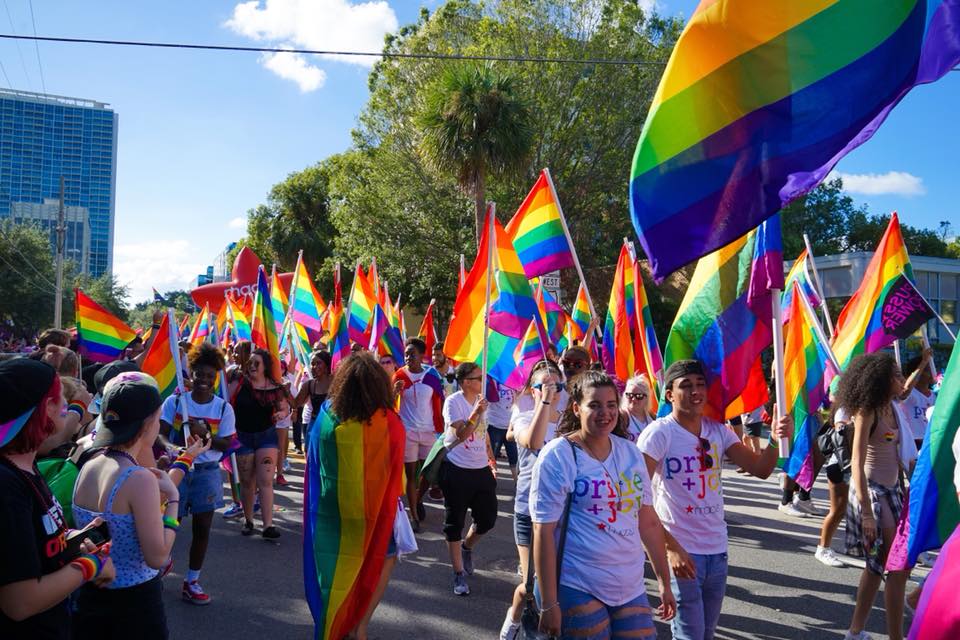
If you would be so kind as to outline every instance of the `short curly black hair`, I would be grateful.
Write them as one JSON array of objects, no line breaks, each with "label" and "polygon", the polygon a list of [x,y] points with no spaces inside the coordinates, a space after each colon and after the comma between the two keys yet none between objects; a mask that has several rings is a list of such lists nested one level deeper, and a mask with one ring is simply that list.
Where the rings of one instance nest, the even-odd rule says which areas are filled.
[{"label": "short curly black hair", "polygon": [[863,411],[877,411],[890,403],[893,398],[891,392],[892,380],[900,373],[898,364],[891,354],[884,352],[878,352],[870,354],[863,354],[855,357],[840,378],[837,391],[836,405],[844,408],[852,414]]},{"label": "short curly black hair", "polygon": [[212,368],[216,371],[220,371],[224,369],[226,365],[224,356],[221,350],[209,342],[204,342],[197,346],[191,348],[188,357],[188,364],[191,370],[201,366],[208,366]]}]

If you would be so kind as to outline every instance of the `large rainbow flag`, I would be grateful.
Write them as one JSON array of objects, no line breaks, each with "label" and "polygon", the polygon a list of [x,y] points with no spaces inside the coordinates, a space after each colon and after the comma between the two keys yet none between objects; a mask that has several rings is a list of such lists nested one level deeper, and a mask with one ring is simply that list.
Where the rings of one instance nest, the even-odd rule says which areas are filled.
[{"label": "large rainbow flag", "polygon": [[791,201],[817,186],[845,154],[870,139],[889,113],[912,87],[938,79],[960,62],[960,38],[956,37],[960,0],[807,0],[795,2],[746,2],[742,0],[702,0],[678,40],[656,92],[634,154],[630,177],[631,216],[657,280],[687,263],[731,243]]},{"label": "large rainbow flag", "polygon": [[793,281],[790,299],[790,312],[791,322],[784,327],[784,380],[788,410],[793,419],[794,431],[789,457],[783,466],[786,473],[804,489],[809,490],[815,480],[813,453],[819,422],[816,414],[828,399],[830,383],[839,372],[831,364],[828,354],[828,346],[820,340],[813,324],[818,321],[809,314],[800,297],[803,293],[798,282]]},{"label": "large rainbow flag", "polygon": [[621,247],[610,296],[603,334],[603,350],[602,357],[604,366],[608,373],[624,383],[635,373],[636,368],[634,347],[630,329],[630,318],[634,313],[634,309],[628,305],[628,281],[632,276],[632,268],[633,260],[628,246],[625,242]]},{"label": "large rainbow flag", "polygon": [[544,169],[516,213],[506,227],[507,234],[512,241],[527,278],[530,279],[560,269],[574,266],[574,259],[567,239],[561,212],[549,171]]},{"label": "large rainbow flag", "polygon": [[334,282],[334,299],[328,310],[329,334],[329,348],[331,355],[331,371],[333,371],[342,360],[350,355],[350,343],[348,326],[345,312],[344,312],[338,266],[335,271]]},{"label": "large rainbow flag", "polygon": [[355,271],[352,297],[349,303],[349,315],[348,326],[350,340],[363,345],[369,344],[370,338],[369,331],[373,314],[374,307],[378,302],[378,296],[377,292],[378,286],[374,281],[376,274],[375,268],[372,264],[369,275],[364,273],[362,266],[358,263]]},{"label": "large rainbow flag", "polygon": [[230,297],[226,298],[228,314],[233,331],[236,340],[251,340],[251,326],[246,314],[242,308]]},{"label": "large rainbow flag", "polygon": [[177,389],[177,367],[176,362],[179,356],[179,347],[175,334],[176,330],[170,321],[170,311],[164,315],[156,335],[140,365],[141,371],[150,375],[156,380],[162,398],[166,398]]},{"label": "large rainbow flag", "polygon": [[529,319],[537,310],[537,304],[534,300],[533,291],[510,237],[499,222],[495,220],[495,230],[496,244],[494,250],[494,288],[496,295],[491,298],[490,319],[490,328],[508,337],[520,339],[525,335]]},{"label": "large rainbow flag", "polygon": [[[782,251],[777,230],[765,231],[761,226],[699,261],[670,331],[664,353],[664,367],[680,359],[696,359],[702,362],[707,373],[708,395],[705,413],[714,419],[723,420],[757,408],[766,402],[768,395],[759,356],[762,350],[772,343],[772,305],[769,289],[783,287]],[[778,259],[779,263],[779,282],[776,281]]]},{"label": "large rainbow flag", "polygon": [[282,372],[280,364],[279,345],[279,337],[276,330],[266,273],[261,265],[258,274],[258,278],[251,329],[251,339],[255,347],[264,349],[270,353],[273,361],[273,367],[272,376],[274,381],[282,381]]},{"label": "large rainbow flag", "polygon": [[309,434],[304,491],[304,582],[306,598],[315,622],[315,638],[325,640],[341,640],[356,626],[366,611],[379,580],[398,509],[398,501],[402,492],[403,458],[405,431],[398,417],[391,411],[380,410],[365,423],[354,419],[341,422],[331,411],[329,401],[324,404]]},{"label": "large rainbow flag", "polygon": [[90,361],[105,363],[115,360],[120,357],[127,346],[136,336],[136,332],[76,287],[75,292],[75,316],[80,353]]},{"label": "large rainbow flag", "polygon": [[277,335],[283,337],[283,327],[287,313],[289,302],[288,297],[284,289],[277,273],[276,265],[273,265],[270,278],[270,302]]},{"label": "large rainbow flag", "polygon": [[646,293],[639,261],[635,260],[633,266],[633,272],[635,281],[634,292],[636,327],[634,342],[635,350],[635,360],[638,372],[644,374],[649,382],[651,393],[651,410],[657,412],[658,383],[663,369],[662,354],[656,334],[648,298]]}]

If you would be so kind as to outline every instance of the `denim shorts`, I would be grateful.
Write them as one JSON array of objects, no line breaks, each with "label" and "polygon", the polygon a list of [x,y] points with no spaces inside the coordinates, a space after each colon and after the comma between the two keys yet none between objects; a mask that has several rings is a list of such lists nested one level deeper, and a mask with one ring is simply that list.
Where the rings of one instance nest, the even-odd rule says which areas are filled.
[{"label": "denim shorts", "polygon": [[517,546],[525,546],[529,547],[532,543],[532,520],[530,515],[514,512],[514,523],[513,527],[514,531],[515,542]]},{"label": "denim shorts", "polygon": [[[652,611],[646,592],[619,606],[609,606],[588,593],[560,583],[557,594],[562,616],[560,640],[601,640],[616,636],[646,638],[656,638],[656,631]],[[534,594],[539,608],[543,607],[542,599],[539,592],[539,583],[536,583]],[[598,601],[599,607],[595,605],[584,607]],[[599,627],[595,633],[590,633],[591,629]]]},{"label": "denim shorts", "polygon": [[179,487],[180,495],[179,511],[178,520],[191,513],[196,514],[211,512],[223,506],[223,479],[219,464],[216,462],[196,463],[192,470],[184,476]]},{"label": "denim shorts", "polygon": [[235,452],[240,455],[252,454],[259,450],[268,448],[279,449],[279,444],[276,427],[271,427],[263,431],[251,433],[243,432],[236,432],[241,445],[239,449]]}]

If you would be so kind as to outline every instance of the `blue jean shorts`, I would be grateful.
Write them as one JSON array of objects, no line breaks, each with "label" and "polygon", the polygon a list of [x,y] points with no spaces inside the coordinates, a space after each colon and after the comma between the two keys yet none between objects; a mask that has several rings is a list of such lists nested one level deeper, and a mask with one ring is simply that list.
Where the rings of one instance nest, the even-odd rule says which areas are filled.
[{"label": "blue jean shorts", "polygon": [[206,462],[193,465],[193,469],[185,475],[179,486],[180,498],[178,520],[191,513],[196,514],[211,512],[223,506],[223,478],[218,462]]},{"label": "blue jean shorts", "polygon": [[[559,584],[557,595],[562,614],[561,631],[560,640],[606,640],[612,637],[655,638],[657,634],[650,605],[646,593],[641,594],[632,600],[618,606],[608,606],[589,593],[565,585]],[[535,597],[539,608],[543,607],[538,583],[535,587]],[[585,605],[591,605],[595,602],[599,602],[599,606],[589,606],[585,612]]]},{"label": "blue jean shorts", "polygon": [[236,452],[237,455],[243,455],[252,454],[259,450],[268,448],[279,449],[279,442],[276,427],[271,427],[263,431],[254,433],[236,432],[241,445]]},{"label": "blue jean shorts", "polygon": [[515,542],[517,546],[525,546],[529,547],[532,543],[533,533],[532,520],[530,515],[514,512],[514,532]]}]

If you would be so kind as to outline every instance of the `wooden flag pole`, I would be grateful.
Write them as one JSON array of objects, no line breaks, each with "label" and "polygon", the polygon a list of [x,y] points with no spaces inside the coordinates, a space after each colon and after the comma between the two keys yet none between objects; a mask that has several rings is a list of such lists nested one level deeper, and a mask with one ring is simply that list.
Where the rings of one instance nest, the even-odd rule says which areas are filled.
[{"label": "wooden flag pole", "polygon": [[[772,298],[772,325],[774,356],[774,376],[777,410],[773,418],[775,422],[784,414],[786,403],[786,395],[784,375],[785,366],[784,359],[783,325],[781,311],[781,289],[774,288],[770,290]],[[787,459],[790,455],[790,438],[779,438],[779,457]]]},{"label": "wooden flag pole", "polygon": [[489,318],[492,284],[494,276],[493,269],[494,250],[496,242],[495,231],[495,220],[496,210],[495,203],[491,202],[488,206],[487,214],[489,221],[487,232],[488,249],[487,256],[487,269],[485,299],[482,356],[481,398],[485,397],[488,369],[488,352]]},{"label": "wooden flag pole", "polygon": [[821,282],[808,236],[805,232],[803,236],[812,272],[814,283],[820,298],[820,306],[825,318],[828,329],[832,337],[834,332],[834,328],[826,301],[825,292]]},{"label": "wooden flag pole", "polygon": [[558,210],[561,224],[572,256],[574,260],[574,265],[583,286],[592,317],[596,318],[597,314],[574,244],[565,219],[564,213],[548,168],[544,168],[543,170]]}]

